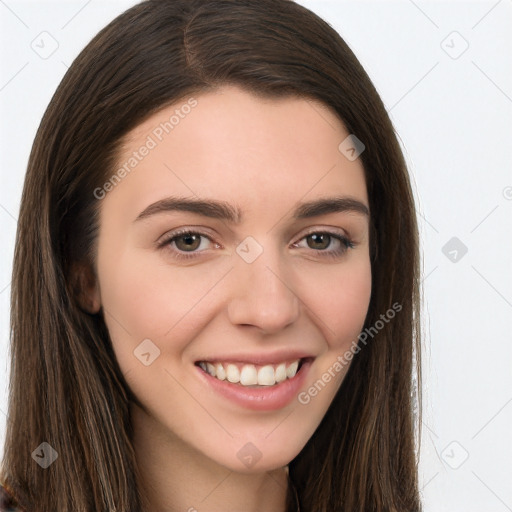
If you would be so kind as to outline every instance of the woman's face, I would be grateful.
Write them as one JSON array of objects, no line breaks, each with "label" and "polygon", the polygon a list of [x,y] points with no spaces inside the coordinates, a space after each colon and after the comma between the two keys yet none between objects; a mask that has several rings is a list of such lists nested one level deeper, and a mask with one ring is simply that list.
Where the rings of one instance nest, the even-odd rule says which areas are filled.
[{"label": "woman's face", "polygon": [[368,200],[361,160],[346,157],[339,147],[349,134],[334,113],[319,103],[296,98],[262,99],[235,87],[223,87],[217,91],[195,96],[155,114],[129,134],[111,179],[94,193],[100,200],[100,223],[96,267],[98,281],[94,296],[101,305],[118,362],[129,386],[146,410],[133,407],[139,428],[171,445],[187,446],[198,458],[206,457],[236,472],[262,471],[284,466],[299,453],[322,420],[350,364],[350,353],[363,325],[371,295],[371,270],[369,257]]}]

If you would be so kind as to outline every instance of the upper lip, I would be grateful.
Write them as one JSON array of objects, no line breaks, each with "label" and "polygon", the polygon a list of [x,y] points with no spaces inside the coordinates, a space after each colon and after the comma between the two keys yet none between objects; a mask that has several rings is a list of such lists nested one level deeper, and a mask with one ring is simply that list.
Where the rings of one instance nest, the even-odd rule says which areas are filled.
[{"label": "upper lip", "polygon": [[221,355],[209,356],[199,359],[195,362],[217,362],[221,363],[226,362],[230,362],[246,364],[265,365],[277,364],[288,361],[294,361],[300,359],[313,358],[316,357],[303,351],[291,350],[284,350],[266,354],[262,353],[257,353],[233,354],[229,355],[223,354]]}]

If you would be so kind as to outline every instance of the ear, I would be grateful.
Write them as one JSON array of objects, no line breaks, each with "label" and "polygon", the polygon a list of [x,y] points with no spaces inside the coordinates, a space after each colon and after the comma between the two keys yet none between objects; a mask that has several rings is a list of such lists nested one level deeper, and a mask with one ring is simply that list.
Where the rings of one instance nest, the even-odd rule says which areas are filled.
[{"label": "ear", "polygon": [[73,294],[79,306],[85,313],[96,314],[100,311],[101,305],[101,300],[98,280],[92,267],[89,263],[83,262],[73,262],[71,269],[71,281]]}]

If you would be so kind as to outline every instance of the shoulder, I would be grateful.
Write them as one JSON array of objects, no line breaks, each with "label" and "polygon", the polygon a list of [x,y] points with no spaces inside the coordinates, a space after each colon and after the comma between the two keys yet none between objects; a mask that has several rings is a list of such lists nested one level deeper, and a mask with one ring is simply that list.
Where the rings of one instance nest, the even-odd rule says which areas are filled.
[{"label": "shoulder", "polygon": [[8,485],[4,484],[0,482],[0,512],[24,512],[24,509],[18,506]]}]

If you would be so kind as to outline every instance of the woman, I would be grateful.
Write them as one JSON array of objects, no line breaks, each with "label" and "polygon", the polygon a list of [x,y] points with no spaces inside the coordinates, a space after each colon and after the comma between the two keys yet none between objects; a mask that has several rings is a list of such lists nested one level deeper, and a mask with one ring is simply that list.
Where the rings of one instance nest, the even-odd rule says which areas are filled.
[{"label": "woman", "polygon": [[384,106],[364,70],[339,35],[310,11],[287,0],[148,0],[126,11],[98,34],[72,64],[45,113],[31,153],[21,205],[12,284],[12,357],[9,414],[1,478],[7,494],[27,511],[303,511],[414,511],[420,509],[416,467],[413,375],[419,373],[418,241],[414,204],[405,163]]}]

